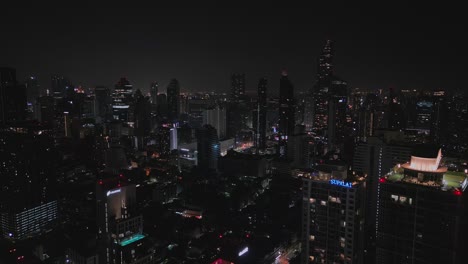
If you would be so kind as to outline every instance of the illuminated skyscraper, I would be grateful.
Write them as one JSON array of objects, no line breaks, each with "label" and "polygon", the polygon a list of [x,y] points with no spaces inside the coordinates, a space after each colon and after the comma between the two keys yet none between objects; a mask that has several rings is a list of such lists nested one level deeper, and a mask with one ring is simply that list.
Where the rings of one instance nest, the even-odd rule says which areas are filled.
[{"label": "illuminated skyscraper", "polygon": [[120,174],[119,176],[102,178],[98,182],[96,186],[97,217],[99,253],[100,257],[99,263],[152,263],[153,254],[149,252],[145,242],[146,235],[143,232],[143,217],[137,213],[136,192],[136,186],[127,182],[124,175]]},{"label": "illuminated skyscraper", "polygon": [[150,89],[151,103],[154,105],[158,104],[157,103],[157,97],[158,93],[159,85],[157,82],[152,82],[151,85]]},{"label": "illuminated skyscraper", "polygon": [[383,264],[418,263],[466,263],[466,219],[466,205],[467,199],[465,191],[468,184],[468,175],[464,172],[448,171],[447,167],[441,166],[441,149],[429,146],[419,146],[413,152],[409,162],[395,166],[389,173],[379,179],[378,184],[376,222],[376,258],[373,263]]},{"label": "illuminated skyscraper", "polygon": [[180,110],[180,87],[179,83],[176,79],[172,79],[168,87],[167,88],[167,100],[168,114],[168,118],[170,122],[174,122],[178,121]]},{"label": "illuminated skyscraper", "polygon": [[303,250],[303,263],[363,263],[364,256],[365,222],[364,223],[366,191],[365,178],[351,172],[347,172],[346,165],[322,165],[313,171],[297,171],[297,175],[303,177],[303,225],[302,242]]},{"label": "illuminated skyscraper", "polygon": [[115,120],[119,120],[123,122],[129,122],[133,119],[130,117],[132,117],[130,109],[132,102],[133,87],[130,83],[126,78],[121,78],[117,84],[115,85],[114,92],[112,95],[112,99],[113,119]]}]

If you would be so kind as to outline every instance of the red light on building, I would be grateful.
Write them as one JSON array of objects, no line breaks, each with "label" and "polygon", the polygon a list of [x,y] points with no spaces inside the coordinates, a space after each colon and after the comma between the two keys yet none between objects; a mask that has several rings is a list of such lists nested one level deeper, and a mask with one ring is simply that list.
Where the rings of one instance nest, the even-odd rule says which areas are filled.
[{"label": "red light on building", "polygon": [[385,183],[386,181],[386,179],[384,178],[379,178],[379,183]]},{"label": "red light on building", "polygon": [[246,234],[246,238],[249,238],[250,236],[250,234]]},{"label": "red light on building", "polygon": [[457,189],[457,190],[454,191],[454,194],[457,196],[461,196],[462,194],[462,192],[461,191]]},{"label": "red light on building", "polygon": [[220,234],[219,237],[220,239],[223,238],[222,234]]},{"label": "red light on building", "polygon": [[99,185],[102,185],[103,183],[103,181],[101,180],[99,180]]}]

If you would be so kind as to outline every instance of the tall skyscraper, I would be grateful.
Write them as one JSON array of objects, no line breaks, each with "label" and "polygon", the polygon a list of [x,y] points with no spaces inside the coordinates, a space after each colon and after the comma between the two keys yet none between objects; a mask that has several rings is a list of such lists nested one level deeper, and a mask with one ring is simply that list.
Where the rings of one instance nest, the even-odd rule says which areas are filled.
[{"label": "tall skyscraper", "polygon": [[[366,226],[375,227],[376,220],[375,216],[377,212],[377,204],[378,182],[379,178],[384,176],[392,167],[400,163],[403,163],[411,157],[412,146],[406,145],[402,143],[399,144],[395,143],[390,144],[379,138],[375,137],[369,137],[366,142],[360,142],[355,149],[353,163],[353,170],[360,173],[367,175],[367,194],[366,217]],[[373,263],[375,259],[375,243],[376,237],[375,228],[371,228],[366,231],[366,258],[367,262]]]},{"label": "tall skyscraper", "polygon": [[123,122],[128,122],[132,120],[132,115],[130,110],[132,103],[133,85],[131,85],[129,81],[125,78],[121,78],[115,86],[114,91],[112,95],[112,99],[113,119],[115,120],[119,120]]},{"label": "tall skyscraper", "polygon": [[212,169],[217,170],[218,166],[218,159],[220,155],[220,145],[216,129],[209,125],[205,125],[201,128],[196,131],[197,140],[198,160],[198,166],[203,169]]},{"label": "tall skyscraper", "polygon": [[153,254],[148,252],[145,242],[146,235],[143,232],[143,217],[137,213],[136,192],[136,186],[127,182],[124,175],[120,174],[119,176],[113,176],[100,179],[96,186],[97,217],[99,252],[100,258],[99,263],[147,263],[153,258]]},{"label": "tall skyscraper", "polygon": [[26,90],[26,86],[17,84],[16,74],[16,70],[12,68],[5,68],[1,67],[0,70],[0,124],[4,125],[9,122],[12,122],[24,120],[26,116],[27,103]]},{"label": "tall skyscraper", "polygon": [[286,140],[288,136],[293,134],[294,132],[295,119],[294,118],[295,111],[294,106],[294,88],[290,80],[289,80],[287,72],[283,70],[280,82],[279,117],[279,132],[282,138]]},{"label": "tall skyscraper", "polygon": [[102,86],[98,86],[95,88],[94,95],[94,100],[95,118],[97,123],[103,123],[109,120],[111,112],[110,111],[111,99],[110,94],[110,90],[106,87]]},{"label": "tall skyscraper", "polygon": [[318,61],[317,81],[311,93],[311,96],[307,97],[305,113],[305,124],[309,131],[311,128],[317,135],[327,139],[328,144],[331,148],[340,147],[347,132],[348,134],[346,121],[347,107],[347,83],[334,75],[333,68],[333,44],[331,40],[327,40]]},{"label": "tall skyscraper", "polygon": [[135,134],[137,142],[136,146],[142,149],[145,144],[145,137],[149,135],[151,127],[150,128],[151,122],[151,104],[148,97],[143,96],[143,95],[139,89],[135,92],[134,99],[135,103],[134,108],[134,120]]},{"label": "tall skyscraper", "polygon": [[38,103],[37,101],[40,96],[40,94],[39,85],[36,77],[32,76],[27,78],[25,83],[26,87],[27,103],[27,108],[31,115],[29,116],[38,119],[39,114]]},{"label": "tall skyscraper", "polygon": [[303,231],[302,235],[303,247],[303,263],[363,263],[364,255],[365,224],[364,220],[366,192],[365,177],[347,171],[346,165],[340,166],[320,165],[316,171],[297,171],[298,176],[302,176],[303,180]]},{"label": "tall skyscraper", "polygon": [[409,162],[395,166],[389,173],[379,179],[378,189],[376,223],[376,258],[373,263],[381,264],[412,263],[466,263],[466,221],[463,217],[467,199],[465,191],[468,181],[466,172],[448,172],[447,167],[441,166],[441,149],[426,145],[415,148]]},{"label": "tall skyscraper", "polygon": [[243,99],[245,92],[246,83],[245,82],[245,74],[233,74],[231,78],[232,85],[231,88],[231,101],[235,101],[236,102]]},{"label": "tall skyscraper", "polygon": [[172,79],[168,87],[167,88],[167,99],[168,113],[168,117],[170,122],[174,122],[178,121],[180,110],[180,87],[179,83],[176,79]]},{"label": "tall skyscraper", "polygon": [[262,78],[259,80],[257,93],[258,97],[257,104],[257,116],[255,129],[257,134],[256,140],[258,149],[264,149],[266,146],[266,126],[267,104],[267,78]]},{"label": "tall skyscraper", "polygon": [[152,82],[151,85],[150,89],[151,103],[154,105],[158,104],[157,103],[157,97],[159,89],[159,85],[158,82]]},{"label": "tall skyscraper", "polygon": [[208,124],[212,126],[217,130],[219,140],[220,139],[222,139],[226,137],[226,118],[227,120],[226,111],[226,106],[217,105],[204,110],[203,111],[203,124]]}]

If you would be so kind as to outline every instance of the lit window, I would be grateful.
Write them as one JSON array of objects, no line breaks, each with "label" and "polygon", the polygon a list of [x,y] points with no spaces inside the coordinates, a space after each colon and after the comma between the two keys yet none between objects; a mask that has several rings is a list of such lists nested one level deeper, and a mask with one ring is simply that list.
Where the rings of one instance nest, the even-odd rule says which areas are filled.
[{"label": "lit window", "polygon": [[310,235],[309,239],[310,241],[314,241],[315,240],[315,236],[314,235]]},{"label": "lit window", "polygon": [[327,202],[325,201],[321,201],[321,205],[326,206],[327,204]]},{"label": "lit window", "polygon": [[391,195],[391,199],[395,201],[396,203],[398,200],[400,198],[396,195]]},{"label": "lit window", "polygon": [[316,201],[316,199],[312,198],[310,198],[309,201],[311,203],[315,203]]}]

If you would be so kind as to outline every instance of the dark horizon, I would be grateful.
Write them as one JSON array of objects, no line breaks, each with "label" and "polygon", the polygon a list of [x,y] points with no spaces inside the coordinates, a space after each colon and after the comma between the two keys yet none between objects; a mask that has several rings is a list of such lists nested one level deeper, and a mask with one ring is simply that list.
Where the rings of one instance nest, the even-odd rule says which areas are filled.
[{"label": "dark horizon", "polygon": [[2,61],[0,66],[16,68],[19,81],[23,81],[29,76],[37,76],[42,88],[50,86],[51,75],[58,74],[69,78],[74,85],[81,85],[87,88],[102,85],[113,87],[120,77],[127,77],[135,88],[147,92],[152,81],[160,82],[160,91],[164,91],[171,78],[179,79],[182,92],[212,91],[228,93],[230,86],[230,75],[239,72],[245,73],[247,90],[255,91],[259,78],[266,76],[269,81],[268,93],[277,94],[282,69],[287,70],[297,92],[306,91],[315,83],[317,59],[327,38],[335,42],[335,73],[352,87],[368,89],[386,89],[392,87],[398,89],[463,89],[463,61],[459,59],[463,52],[464,40],[453,38],[463,29],[455,13],[447,19],[445,10],[407,9],[401,12],[388,7],[372,10],[336,7],[292,8],[287,7],[241,8],[178,8],[92,7],[70,8],[54,7],[44,4],[36,8],[22,9],[7,6],[2,19],[3,28],[9,37],[1,43]]}]

